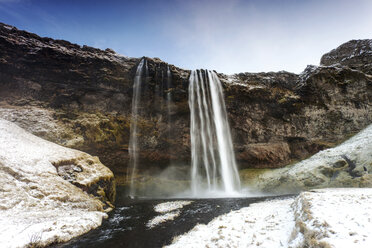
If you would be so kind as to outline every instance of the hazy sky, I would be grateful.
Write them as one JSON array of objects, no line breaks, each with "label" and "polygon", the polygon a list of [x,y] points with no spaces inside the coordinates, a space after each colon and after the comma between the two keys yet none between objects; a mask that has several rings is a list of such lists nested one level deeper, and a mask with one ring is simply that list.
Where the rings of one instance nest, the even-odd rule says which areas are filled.
[{"label": "hazy sky", "polygon": [[284,70],[299,73],[309,64],[318,64],[322,54],[351,39],[372,38],[372,0],[232,0],[132,0],[113,1],[107,0],[0,0],[0,21],[43,36],[68,40],[74,43],[84,44],[104,49],[109,47],[121,54],[133,57],[149,56],[158,57],[167,62],[186,69],[207,68],[226,73],[244,72],[275,71]]}]

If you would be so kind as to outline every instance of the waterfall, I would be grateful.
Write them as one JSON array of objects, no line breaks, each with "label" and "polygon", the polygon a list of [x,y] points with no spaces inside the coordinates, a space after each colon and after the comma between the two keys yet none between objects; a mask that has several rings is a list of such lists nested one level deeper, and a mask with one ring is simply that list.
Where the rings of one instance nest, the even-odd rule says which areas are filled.
[{"label": "waterfall", "polygon": [[141,100],[141,89],[144,83],[145,83],[146,77],[148,73],[147,62],[143,58],[138,65],[135,76],[134,81],[133,87],[132,106],[132,111],[130,127],[129,153],[130,159],[130,164],[128,168],[128,176],[130,175],[130,195],[134,196],[135,192],[134,181],[136,171],[138,167],[139,159],[139,150],[140,150],[138,142],[138,128],[137,126],[139,118],[141,114],[140,112]]},{"label": "waterfall", "polygon": [[171,109],[172,97],[171,93],[172,81],[172,76],[169,65],[167,67],[167,88],[166,99],[168,124],[168,138],[170,141],[171,137],[172,130],[171,113]]},{"label": "waterfall", "polygon": [[191,118],[190,132],[191,136],[191,187],[193,195],[197,195],[205,191],[217,191],[221,190],[227,194],[233,194],[240,190],[240,181],[235,158],[227,115],[221,83],[215,72],[198,70],[191,72],[189,83],[189,103]]}]

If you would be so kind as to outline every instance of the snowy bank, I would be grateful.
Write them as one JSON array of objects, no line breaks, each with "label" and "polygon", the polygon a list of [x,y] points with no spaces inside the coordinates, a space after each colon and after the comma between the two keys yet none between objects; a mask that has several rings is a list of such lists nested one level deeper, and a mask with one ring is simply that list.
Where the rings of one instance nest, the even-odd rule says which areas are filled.
[{"label": "snowy bank", "polygon": [[322,247],[347,248],[367,248],[372,247],[372,238],[370,234],[372,227],[372,189],[325,189],[302,193],[296,197],[280,199],[252,204],[248,207],[217,217],[206,225],[197,225],[189,232],[174,239],[173,244],[167,247],[175,248],[180,247],[261,247],[274,248],[278,247],[293,248],[305,247],[314,248]]},{"label": "snowy bank", "polygon": [[288,238],[295,226],[295,222],[292,209],[289,207],[294,200],[292,197],[288,199],[268,201],[266,202],[251,204],[249,207],[234,211],[216,218],[206,225],[197,225],[191,231],[185,235],[175,238],[174,243],[168,247],[174,248],[181,247],[251,247],[288,247]]},{"label": "snowy bank", "polygon": [[321,189],[302,193],[297,197],[293,208],[295,213],[297,230],[300,234],[304,236],[305,247],[313,247],[358,248],[368,248],[372,247],[372,238],[371,234],[372,226],[372,188],[366,189],[350,188],[348,189]]},{"label": "snowy bank", "polygon": [[111,171],[100,163],[97,158],[76,150],[65,148],[32,135],[14,124],[10,122],[0,119],[0,247],[24,247],[28,245],[40,245],[44,246],[56,242],[63,242],[99,226],[104,218],[108,215],[104,212],[110,211],[115,194],[113,175]]},{"label": "snowy bank", "polygon": [[249,185],[252,190],[260,190],[264,192],[277,193],[296,193],[302,191],[316,188],[339,187],[372,187],[372,124],[365,129],[353,137],[336,147],[325,150],[318,153],[309,158],[289,167],[268,171],[253,179]]}]

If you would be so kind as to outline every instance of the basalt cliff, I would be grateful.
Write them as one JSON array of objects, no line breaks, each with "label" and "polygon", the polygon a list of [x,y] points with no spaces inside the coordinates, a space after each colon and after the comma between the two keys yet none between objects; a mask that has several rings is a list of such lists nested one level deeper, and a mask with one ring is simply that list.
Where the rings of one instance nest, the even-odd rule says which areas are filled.
[{"label": "basalt cliff", "polygon": [[[120,55],[109,49],[101,50],[86,46],[81,46],[65,41],[41,37],[5,24],[0,24],[0,117],[13,122],[35,135],[63,146],[80,150],[96,156],[116,174],[125,173],[129,162],[128,145],[129,141],[133,84],[137,66],[142,58],[131,58]],[[324,55],[319,66],[309,66],[299,75],[287,72],[245,73],[231,75],[217,74],[223,84],[226,104],[236,156],[240,168],[278,168],[308,157],[323,149],[335,146],[369,125],[372,119],[372,40],[352,40]],[[141,169],[162,169],[171,164],[176,166],[188,165],[190,160],[190,115],[188,101],[188,79],[191,72],[168,64],[157,58],[145,58],[149,67],[142,107],[145,111],[139,122]],[[171,86],[167,85],[167,72],[169,66],[171,74]],[[165,106],[169,92],[173,96],[169,108]]]}]

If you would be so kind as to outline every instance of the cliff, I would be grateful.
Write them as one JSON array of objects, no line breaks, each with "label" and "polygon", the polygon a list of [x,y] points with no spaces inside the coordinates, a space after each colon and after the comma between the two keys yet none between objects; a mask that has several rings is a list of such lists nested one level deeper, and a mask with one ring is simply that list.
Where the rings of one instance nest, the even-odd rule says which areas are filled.
[{"label": "cliff", "polygon": [[[129,161],[128,150],[134,75],[140,59],[122,56],[109,49],[102,50],[38,36],[5,24],[0,24],[0,117],[14,122],[34,134],[64,146],[81,150],[100,157],[103,163],[116,173],[125,172]],[[243,73],[232,75],[218,74],[224,86],[226,103],[236,154],[240,168],[277,168],[307,157],[323,149],[334,146],[364,128],[371,123],[372,115],[371,107],[372,85],[371,66],[363,61],[371,58],[371,52],[363,52],[363,57],[355,56],[346,63],[342,56],[323,55],[321,66],[309,66],[299,75],[287,72]],[[148,65],[147,87],[143,101],[145,112],[139,124],[141,140],[141,165],[145,168],[164,168],[170,164],[179,165],[189,165],[190,153],[188,92],[188,78],[190,71],[170,65],[156,58],[146,58]],[[357,42],[344,53],[342,46],[331,53],[351,54],[370,40]],[[168,65],[171,72],[171,88],[166,87]],[[172,97],[169,117],[166,102],[169,91]]]}]

